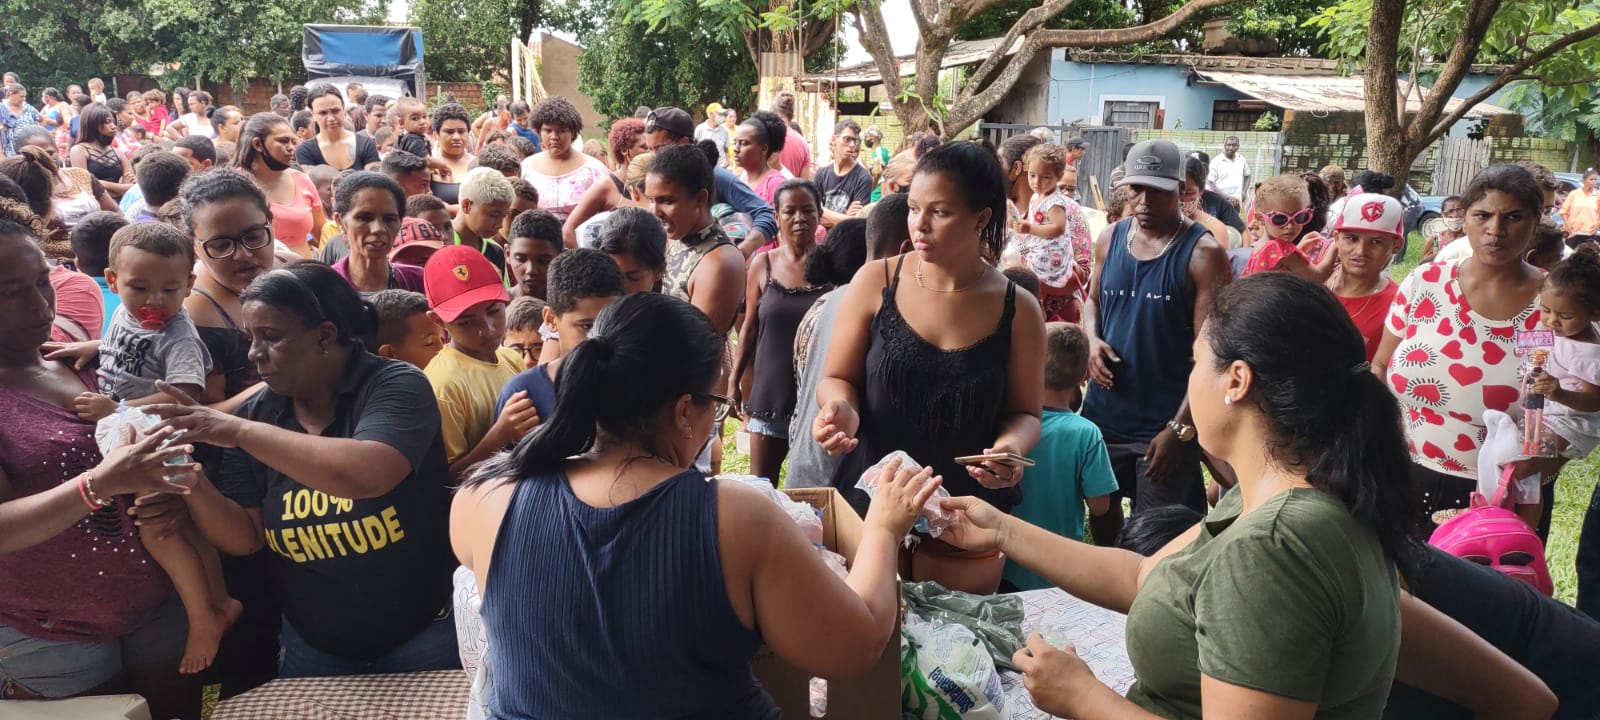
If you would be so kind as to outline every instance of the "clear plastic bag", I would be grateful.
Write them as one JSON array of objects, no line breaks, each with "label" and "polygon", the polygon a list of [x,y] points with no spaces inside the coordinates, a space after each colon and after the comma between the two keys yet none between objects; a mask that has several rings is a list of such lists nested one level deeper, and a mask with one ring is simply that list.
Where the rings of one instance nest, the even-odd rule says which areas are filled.
[{"label": "clear plastic bag", "polygon": [[820,511],[807,503],[795,500],[773,486],[768,480],[751,475],[720,475],[718,479],[740,482],[764,494],[780,507],[800,528],[812,545],[817,546],[823,545],[824,535]]},{"label": "clear plastic bag", "polygon": [[[937,489],[924,506],[921,515],[913,526],[914,530],[936,539],[954,521],[953,515],[943,510],[938,503],[938,499],[951,497],[949,492],[942,486]],[[855,487],[864,491],[869,497],[873,496],[879,483],[879,476],[883,469],[894,459],[900,459],[902,468],[923,467],[904,451],[893,451],[863,472]]]},{"label": "clear plastic bag", "polygon": [[[95,430],[95,438],[102,455],[107,455],[123,444],[125,428],[132,427],[134,441],[144,438],[151,429],[162,422],[161,418],[147,413],[140,408],[119,403],[117,409],[97,422]],[[189,464],[192,460],[189,456],[184,455],[167,460],[165,464],[169,466],[180,466]],[[163,445],[181,442],[180,433],[173,433]],[[182,476],[168,475],[168,481],[177,486],[185,486],[184,482],[174,482],[174,479],[183,480]]]}]

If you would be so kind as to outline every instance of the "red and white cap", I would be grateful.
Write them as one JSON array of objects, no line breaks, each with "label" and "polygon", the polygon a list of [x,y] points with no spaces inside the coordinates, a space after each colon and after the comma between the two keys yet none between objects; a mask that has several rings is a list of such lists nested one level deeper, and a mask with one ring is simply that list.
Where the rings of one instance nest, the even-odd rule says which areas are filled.
[{"label": "red and white cap", "polygon": [[1403,210],[1398,200],[1380,193],[1363,193],[1346,197],[1341,211],[1333,229],[1337,231],[1377,232],[1403,238],[1404,216]]}]

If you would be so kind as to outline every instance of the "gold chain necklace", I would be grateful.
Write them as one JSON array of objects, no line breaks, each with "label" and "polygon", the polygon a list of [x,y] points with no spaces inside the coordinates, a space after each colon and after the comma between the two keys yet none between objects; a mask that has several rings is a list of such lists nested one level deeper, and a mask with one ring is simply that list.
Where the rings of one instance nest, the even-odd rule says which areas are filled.
[{"label": "gold chain necklace", "polygon": [[934,288],[926,286],[923,271],[924,261],[919,258],[918,264],[913,274],[919,286],[923,289],[939,293],[951,294],[964,292],[981,280],[987,268],[980,268],[980,273],[973,281],[949,290]]}]

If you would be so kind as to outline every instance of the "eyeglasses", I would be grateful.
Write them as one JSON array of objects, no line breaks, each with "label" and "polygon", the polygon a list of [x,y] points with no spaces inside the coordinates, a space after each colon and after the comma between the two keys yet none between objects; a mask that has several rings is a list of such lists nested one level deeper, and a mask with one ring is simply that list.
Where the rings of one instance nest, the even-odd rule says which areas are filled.
[{"label": "eyeglasses", "polygon": [[694,396],[703,400],[709,400],[715,404],[716,416],[717,423],[725,420],[730,413],[733,406],[733,402],[731,398],[721,394],[709,392],[694,393]]},{"label": "eyeglasses", "polygon": [[238,247],[242,247],[248,251],[259,250],[272,244],[273,240],[269,224],[264,223],[247,229],[237,237],[218,236],[202,241],[201,246],[206,255],[214,259],[226,259],[232,257],[237,251]]},{"label": "eyeglasses", "polygon": [[834,138],[846,146],[858,146],[862,143],[860,137],[850,136],[842,136],[837,136]]},{"label": "eyeglasses", "polygon": [[1304,208],[1292,215],[1279,212],[1268,212],[1256,211],[1257,215],[1266,219],[1274,226],[1282,227],[1291,224],[1304,225],[1310,222],[1313,217],[1313,210],[1309,208]]}]

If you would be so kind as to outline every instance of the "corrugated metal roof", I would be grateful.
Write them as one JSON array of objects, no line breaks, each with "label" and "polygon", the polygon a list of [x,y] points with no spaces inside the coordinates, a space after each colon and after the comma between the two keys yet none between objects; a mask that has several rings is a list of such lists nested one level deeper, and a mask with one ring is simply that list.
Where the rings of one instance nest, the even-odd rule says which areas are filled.
[{"label": "corrugated metal roof", "polygon": [[[1309,112],[1365,112],[1365,91],[1362,77],[1320,74],[1270,74],[1194,69],[1194,73],[1199,82],[1224,85],[1244,94],[1280,108]],[[1480,116],[1514,114],[1511,110],[1479,102],[1470,113]],[[1416,112],[1421,110],[1421,100],[1413,93],[1408,99],[1407,112]],[[1446,109],[1452,111],[1459,107],[1462,101],[1452,98]],[[1407,82],[1402,80],[1399,84],[1401,93],[1407,90]]]}]

